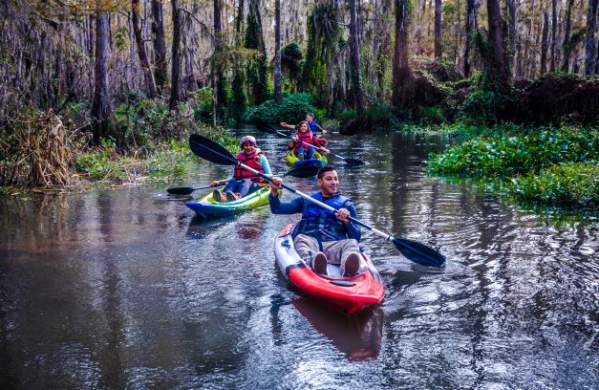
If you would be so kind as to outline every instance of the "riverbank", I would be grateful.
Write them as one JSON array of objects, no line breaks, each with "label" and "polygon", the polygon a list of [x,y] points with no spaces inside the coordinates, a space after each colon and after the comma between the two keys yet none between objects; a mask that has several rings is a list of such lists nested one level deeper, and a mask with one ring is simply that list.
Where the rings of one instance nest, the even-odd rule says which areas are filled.
[{"label": "riverbank", "polygon": [[[118,144],[114,137],[103,138],[99,145],[92,145],[87,134],[81,131],[85,126],[68,114],[58,115],[51,111],[43,112],[39,111],[24,114],[17,117],[10,128],[4,129],[1,146],[3,158],[0,164],[0,194],[19,194],[31,191],[40,192],[84,191],[90,188],[139,185],[149,180],[167,182],[187,175],[200,160],[191,153],[187,140],[190,133],[199,133],[224,145],[233,152],[238,149],[237,140],[223,127],[213,127],[194,120],[184,113],[166,113],[152,125],[139,123],[128,133],[130,137],[136,137],[137,141]],[[180,126],[177,130],[158,136],[158,130]],[[137,122],[144,117],[148,120],[147,112],[136,113]]]}]

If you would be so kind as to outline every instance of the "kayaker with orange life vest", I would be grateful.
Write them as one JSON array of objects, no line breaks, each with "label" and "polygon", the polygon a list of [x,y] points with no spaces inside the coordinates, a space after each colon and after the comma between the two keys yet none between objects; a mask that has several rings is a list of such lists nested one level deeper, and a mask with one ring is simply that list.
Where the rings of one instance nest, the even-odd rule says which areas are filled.
[{"label": "kayaker with orange life vest", "polygon": [[[213,198],[218,201],[229,201],[241,198],[255,191],[260,188],[259,183],[262,179],[250,171],[243,169],[238,163],[235,167],[232,179],[215,180],[210,185],[214,187],[227,183],[222,192],[218,190],[213,190]],[[271,175],[271,170],[268,160],[264,154],[257,146],[255,137],[248,135],[240,138],[240,144],[243,150],[235,156],[238,161],[264,174]]]},{"label": "kayaker with orange life vest", "polygon": [[329,151],[325,148],[327,141],[323,138],[317,137],[311,132],[307,121],[301,121],[296,127],[296,132],[293,136],[289,146],[300,159],[309,160],[314,159],[315,146],[320,148],[327,152]]},{"label": "kayaker with orange life vest", "polygon": [[349,215],[357,219],[357,214],[351,199],[341,195],[338,189],[339,181],[336,171],[332,167],[328,166],[318,170],[317,181],[320,191],[310,196],[337,209],[336,214],[300,197],[288,202],[281,202],[279,196],[282,180],[276,177],[272,178],[271,191],[269,201],[272,213],[277,214],[288,214],[303,213],[300,221],[295,227],[292,233],[295,248],[298,254],[306,263],[311,265],[315,273],[327,274],[327,263],[340,265],[341,272],[345,276],[351,276],[358,273],[362,257],[358,243],[361,237],[360,226],[348,220]]}]

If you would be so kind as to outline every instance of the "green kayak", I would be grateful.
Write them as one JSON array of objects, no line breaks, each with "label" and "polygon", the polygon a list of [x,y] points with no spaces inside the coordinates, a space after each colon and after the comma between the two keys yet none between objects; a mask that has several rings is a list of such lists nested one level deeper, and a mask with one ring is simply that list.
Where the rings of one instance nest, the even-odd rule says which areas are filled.
[{"label": "green kayak", "polygon": [[186,206],[195,211],[197,215],[205,219],[232,216],[267,204],[270,188],[268,187],[264,187],[238,200],[223,202],[217,202],[213,197],[211,191],[197,200],[186,202]]}]

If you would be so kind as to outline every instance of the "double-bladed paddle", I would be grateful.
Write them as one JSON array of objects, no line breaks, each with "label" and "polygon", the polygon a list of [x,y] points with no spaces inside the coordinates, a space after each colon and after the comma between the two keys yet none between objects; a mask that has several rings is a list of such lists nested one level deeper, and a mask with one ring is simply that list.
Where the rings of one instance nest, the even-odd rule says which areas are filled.
[{"label": "double-bladed paddle", "polygon": [[[445,256],[428,246],[416,241],[402,238],[398,238],[370,226],[357,219],[350,216],[349,220],[386,239],[392,242],[397,249],[407,258],[419,264],[426,266],[440,267],[445,263]],[[221,145],[200,135],[192,134],[189,140],[191,149],[193,153],[211,162],[222,165],[233,165],[240,164],[244,169],[248,170],[261,177],[268,182],[272,182],[272,178],[257,171],[243,163],[239,163],[233,155]],[[281,184],[282,187],[319,206],[332,212],[336,212],[336,209],[322,202],[315,199],[308,195],[285,184]]]},{"label": "double-bladed paddle", "polygon": [[[328,149],[324,149],[320,147],[310,144],[306,142],[302,142],[304,145],[311,146],[320,151],[326,153],[330,154],[342,160],[350,166],[364,165],[364,162],[362,160],[351,158],[347,158],[332,152]],[[275,134],[281,137],[288,138],[290,135],[283,132],[267,124],[261,123],[256,125],[256,128],[259,130]]]},{"label": "double-bladed paddle", "polygon": [[[303,178],[311,177],[316,175],[318,171],[318,167],[307,165],[309,166],[302,166],[298,167],[286,172],[276,175],[287,176],[291,176]],[[197,190],[213,188],[214,186],[209,185],[202,187],[176,187],[167,189],[167,193],[175,195],[188,195]]]},{"label": "double-bladed paddle", "polygon": [[179,187],[169,188],[167,189],[167,193],[174,195],[188,195],[197,190],[208,189],[213,187],[209,184],[208,186],[198,187]]}]

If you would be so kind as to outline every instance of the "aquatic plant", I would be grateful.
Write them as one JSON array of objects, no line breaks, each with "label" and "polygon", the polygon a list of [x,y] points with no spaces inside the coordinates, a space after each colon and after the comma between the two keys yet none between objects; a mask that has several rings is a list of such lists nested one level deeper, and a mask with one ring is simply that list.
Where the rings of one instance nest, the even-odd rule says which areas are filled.
[{"label": "aquatic plant", "polygon": [[523,135],[507,135],[503,133],[476,138],[459,145],[451,147],[441,154],[431,154],[428,161],[428,168],[431,173],[442,174],[493,175],[514,175],[530,172],[537,172],[541,169],[550,165],[563,162],[581,162],[599,158],[599,133],[595,130],[585,130],[574,128],[562,128],[560,129],[545,129],[534,131],[530,131]]},{"label": "aquatic plant", "polygon": [[589,163],[566,163],[553,165],[535,174],[531,172],[525,175],[512,179],[512,185],[508,192],[520,199],[555,204],[572,204],[586,206],[599,203],[599,166],[596,161]]}]

